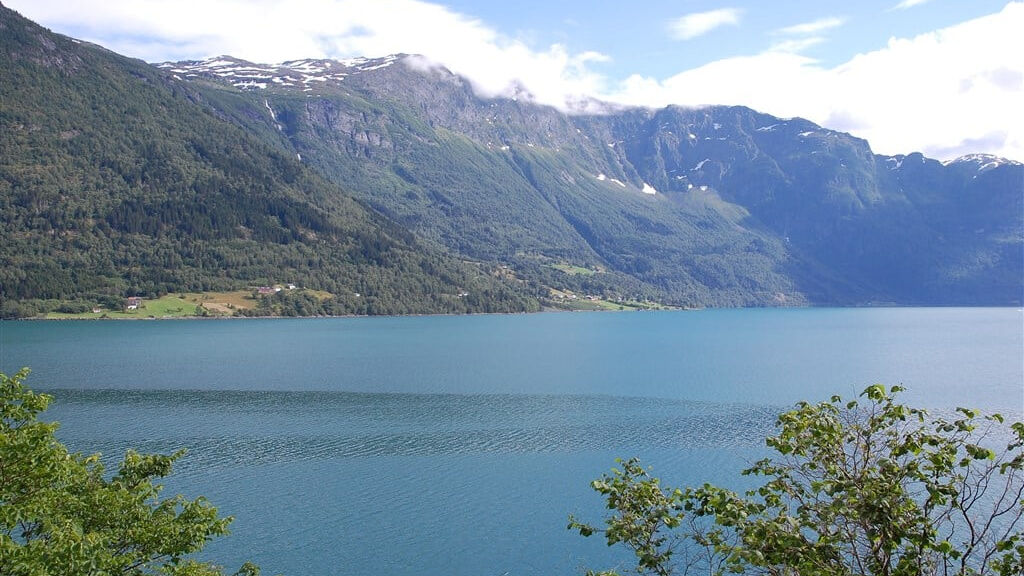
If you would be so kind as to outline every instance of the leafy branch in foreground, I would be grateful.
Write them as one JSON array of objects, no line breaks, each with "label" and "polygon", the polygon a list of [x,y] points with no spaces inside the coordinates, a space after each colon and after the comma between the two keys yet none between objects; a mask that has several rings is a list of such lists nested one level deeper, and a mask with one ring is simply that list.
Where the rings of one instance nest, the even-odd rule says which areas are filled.
[{"label": "leafy branch in foreground", "polygon": [[[161,486],[153,482],[170,474],[173,462],[182,455],[144,455],[129,450],[115,475],[108,480],[98,455],[85,456],[69,452],[54,436],[58,424],[38,421],[38,415],[46,409],[52,397],[27,390],[22,383],[29,371],[23,370],[10,377],[0,372],[0,574],[7,576],[111,576],[115,575],[222,576],[219,567],[187,558],[214,537],[227,534],[231,517],[222,518],[204,498],[188,500],[181,495],[160,499]],[[247,562],[234,576],[258,576],[259,568]]]},{"label": "leafy branch in foreground", "polygon": [[682,489],[665,488],[636,459],[618,463],[622,466],[592,483],[611,511],[602,529],[570,518],[569,528],[588,536],[603,532],[609,546],[621,543],[636,554],[638,574],[747,573],[777,576],[984,576],[1019,576],[1024,573],[1024,535],[1020,530],[1024,501],[1024,422],[1007,425],[999,414],[985,415],[960,407],[952,419],[930,416],[926,411],[897,404],[893,398],[903,388],[867,387],[860,399],[846,402],[837,396],[819,404],[801,403],[777,419],[778,433],[765,441],[777,455],[757,462],[742,474],[765,478],[765,484],[743,495],[712,485]]}]

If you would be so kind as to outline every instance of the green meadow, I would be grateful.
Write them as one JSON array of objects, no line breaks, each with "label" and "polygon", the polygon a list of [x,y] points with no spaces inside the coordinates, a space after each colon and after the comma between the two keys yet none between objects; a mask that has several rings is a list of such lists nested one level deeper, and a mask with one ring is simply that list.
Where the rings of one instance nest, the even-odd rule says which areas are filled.
[{"label": "green meadow", "polygon": [[169,294],[157,299],[144,299],[140,307],[135,310],[112,310],[102,309],[80,313],[67,313],[53,312],[46,314],[45,319],[100,319],[104,318],[119,319],[171,318],[180,317],[191,317],[200,315],[199,304],[175,294]]}]

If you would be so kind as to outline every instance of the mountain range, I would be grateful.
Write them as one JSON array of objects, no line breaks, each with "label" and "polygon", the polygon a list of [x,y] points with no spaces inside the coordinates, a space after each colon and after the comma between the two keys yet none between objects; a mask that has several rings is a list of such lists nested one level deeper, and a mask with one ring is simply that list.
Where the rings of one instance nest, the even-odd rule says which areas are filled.
[{"label": "mountain range", "polygon": [[[982,154],[940,163],[916,153],[894,156],[875,155],[866,141],[797,118],[782,119],[741,107],[640,109],[588,102],[579,114],[534,104],[525,90],[512,98],[480,98],[469,81],[415,54],[351,60],[297,60],[269,66],[227,57],[150,65],[47,31],[0,6],[0,212],[2,219],[0,297],[12,305],[56,299],[231,287],[291,279],[336,294],[335,313],[530,310],[568,294],[592,294],[606,299],[653,300],[683,306],[844,305],[1020,305],[1024,294],[1024,164]],[[373,293],[375,306],[346,295]]]}]

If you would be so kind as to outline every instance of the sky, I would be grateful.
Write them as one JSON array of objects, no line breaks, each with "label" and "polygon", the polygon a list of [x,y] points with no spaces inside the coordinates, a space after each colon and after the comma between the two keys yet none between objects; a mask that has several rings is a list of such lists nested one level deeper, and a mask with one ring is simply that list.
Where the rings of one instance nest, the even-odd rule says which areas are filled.
[{"label": "sky", "polygon": [[944,161],[968,153],[991,153],[1024,162],[1024,1],[988,0],[796,0],[787,2],[678,0],[631,1],[539,0],[426,2],[421,0],[0,0],[7,6],[59,33],[97,43],[117,52],[151,62],[199,59],[226,54],[261,63],[275,63],[291,59],[373,57],[397,53],[420,54],[470,79],[479,96],[501,96],[525,89],[536,102],[579,113],[594,99],[635,106],[743,105],[782,117],[800,117],[868,140],[876,152],[886,154],[921,153]]}]

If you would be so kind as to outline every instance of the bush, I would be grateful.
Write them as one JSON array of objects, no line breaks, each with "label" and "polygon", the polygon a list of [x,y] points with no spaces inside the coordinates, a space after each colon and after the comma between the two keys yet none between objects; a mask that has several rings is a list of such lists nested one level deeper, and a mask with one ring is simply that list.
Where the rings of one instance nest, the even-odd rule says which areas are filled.
[{"label": "bush", "polygon": [[661,575],[694,570],[706,574],[742,573],[819,576],[987,575],[1018,576],[1024,573],[1024,535],[1018,530],[1024,510],[1024,422],[1007,426],[1000,415],[985,416],[964,408],[957,409],[955,420],[938,418],[894,402],[898,386],[889,391],[877,385],[864,390],[861,401],[844,402],[839,396],[818,404],[801,403],[778,418],[779,433],[766,441],[777,456],[759,461],[742,473],[765,478],[764,485],[743,495],[712,485],[683,489],[666,488],[634,459],[592,483],[612,512],[602,529],[571,519],[569,526],[586,537],[602,531],[609,545],[623,544],[637,555],[636,572]]},{"label": "bush", "polygon": [[[161,485],[153,483],[171,473],[172,463],[183,454],[145,455],[129,450],[114,476],[108,477],[97,455],[85,456],[70,452],[53,436],[58,425],[37,420],[52,399],[47,395],[34,393],[22,384],[29,371],[24,370],[10,377],[0,373],[0,574],[7,576],[105,576],[109,575],[220,576],[223,572],[214,565],[191,560],[187,556],[202,549],[211,538],[227,534],[231,518],[219,517],[216,509],[203,498],[189,500],[180,495],[161,499]],[[257,576],[260,570],[247,562],[235,575]]]}]

